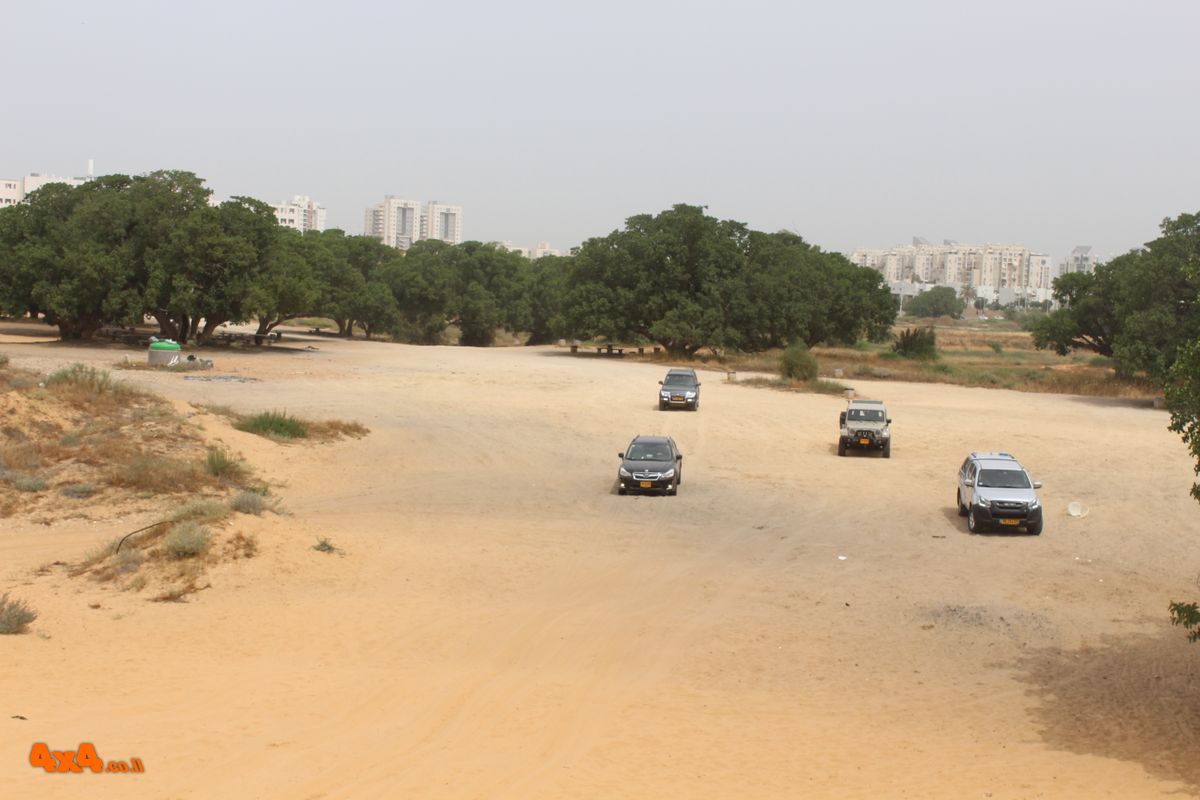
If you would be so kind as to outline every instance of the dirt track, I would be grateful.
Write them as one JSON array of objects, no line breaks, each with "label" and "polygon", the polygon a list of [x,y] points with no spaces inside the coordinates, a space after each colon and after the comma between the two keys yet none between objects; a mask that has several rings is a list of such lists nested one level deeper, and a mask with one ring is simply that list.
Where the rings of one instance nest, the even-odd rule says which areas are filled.
[{"label": "dirt track", "polygon": [[[252,382],[187,380],[180,374],[120,373],[173,399],[363,422],[372,435],[319,448],[277,445],[230,429],[212,414],[195,418],[276,482],[289,515],[241,523],[264,545],[260,557],[225,568],[187,604],[155,604],[80,581],[32,577],[39,563],[72,556],[123,529],[109,524],[11,525],[0,527],[0,584],[40,610],[34,635],[0,638],[0,783],[7,797],[516,798],[1178,797],[1200,794],[1200,651],[1165,621],[1168,601],[1198,597],[1200,510],[1188,496],[1192,467],[1164,412],[1124,402],[916,384],[852,382],[861,395],[885,399],[895,420],[893,458],[835,456],[838,398],[747,388],[705,371],[701,412],[657,412],[654,393],[662,368],[537,349],[424,348],[317,339],[260,353],[217,353],[219,374],[260,379]],[[1046,531],[1041,537],[968,534],[953,508],[955,470],[971,449],[1013,451],[1045,485]],[[618,453],[635,433],[670,432],[686,453],[678,498],[617,497],[613,487]],[[38,740],[64,750],[90,740],[105,759],[141,757],[145,775],[48,776],[28,766],[29,747]],[[24,343],[0,342],[14,365],[46,370],[76,359],[111,366],[119,351]],[[310,550],[318,535],[344,550],[330,557]],[[1083,520],[1065,514],[1072,499],[1089,507]]]}]

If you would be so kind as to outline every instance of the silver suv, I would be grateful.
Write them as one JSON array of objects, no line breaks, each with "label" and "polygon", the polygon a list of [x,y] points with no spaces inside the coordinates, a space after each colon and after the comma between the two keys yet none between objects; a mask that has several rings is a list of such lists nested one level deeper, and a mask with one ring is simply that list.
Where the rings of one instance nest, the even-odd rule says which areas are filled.
[{"label": "silver suv", "polygon": [[959,471],[956,501],[959,515],[967,517],[968,528],[973,534],[992,527],[1023,527],[1029,534],[1038,535],[1043,531],[1043,510],[1035,490],[1042,487],[1041,481],[1033,481],[1019,462],[1011,454],[999,452],[972,452],[964,461]]},{"label": "silver suv", "polygon": [[850,400],[846,411],[840,412],[839,425],[838,456],[845,456],[849,448],[856,448],[881,451],[884,458],[890,458],[891,444],[890,420],[884,402],[876,400]]}]

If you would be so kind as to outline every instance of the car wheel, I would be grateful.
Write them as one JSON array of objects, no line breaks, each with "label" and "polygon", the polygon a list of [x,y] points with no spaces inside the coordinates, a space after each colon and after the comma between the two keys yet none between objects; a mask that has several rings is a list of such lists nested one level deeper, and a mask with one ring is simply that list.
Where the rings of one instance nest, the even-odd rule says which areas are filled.
[{"label": "car wheel", "polygon": [[891,453],[891,449],[890,440],[884,443],[883,450],[883,458],[890,458]]},{"label": "car wheel", "polygon": [[618,495],[624,496],[627,494],[627,490],[623,488],[618,488]]},{"label": "car wheel", "polygon": [[660,401],[658,406],[660,411],[664,411],[667,409],[667,405],[661,401]]},{"label": "car wheel", "polygon": [[961,499],[961,492],[956,492],[956,503],[958,511],[958,516],[963,517],[967,516],[968,510],[966,506],[962,504]]},{"label": "car wheel", "polygon": [[843,457],[847,454],[847,449],[846,445],[844,441],[839,440],[838,449],[838,455]]},{"label": "car wheel", "polygon": [[982,529],[977,519],[973,508],[968,510],[967,519],[968,530],[972,533],[977,533]]},{"label": "car wheel", "polygon": [[1043,529],[1043,522],[1039,521],[1038,523],[1028,526],[1027,530],[1030,535],[1036,536],[1041,534]]}]

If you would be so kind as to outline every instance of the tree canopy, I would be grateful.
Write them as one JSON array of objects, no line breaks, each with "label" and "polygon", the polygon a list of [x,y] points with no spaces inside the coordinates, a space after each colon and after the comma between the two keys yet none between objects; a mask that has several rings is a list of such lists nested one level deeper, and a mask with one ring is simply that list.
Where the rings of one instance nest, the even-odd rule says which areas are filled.
[{"label": "tree canopy", "polygon": [[957,317],[961,315],[965,309],[967,302],[951,287],[938,286],[929,289],[911,298],[906,302],[904,310],[908,314],[915,317],[935,317],[946,316]]},{"label": "tree canopy", "polygon": [[698,206],[678,205],[659,214],[630,216],[624,229],[586,241],[573,258],[543,257],[535,262],[492,244],[419,241],[404,253],[367,236],[348,236],[337,230],[301,233],[279,226],[269,205],[241,196],[215,205],[201,179],[189,172],[160,171],[141,176],[109,175],[76,187],[53,183],[30,195],[27,202],[0,211],[0,309],[42,316],[66,338],[88,337],[102,326],[155,318],[163,335],[182,342],[208,339],[223,323],[257,320],[258,334],[266,334],[286,319],[302,316],[330,317],[343,336],[385,334],[404,341],[437,344],[454,325],[462,345],[489,346],[499,331],[526,332],[530,343],[543,343],[567,335],[658,342],[674,355],[691,356],[701,349],[756,351],[791,344],[886,339],[897,306],[878,272],[854,266],[840,255],[821,251],[791,232],[762,233],[735,221],[715,219]]},{"label": "tree canopy", "polygon": [[820,252],[792,233],[768,234],[751,230],[742,223],[710,217],[698,206],[678,205],[659,214],[630,216],[624,229],[585,242],[571,261],[563,302],[565,326],[575,335],[655,341],[674,355],[689,356],[702,349],[757,351],[799,340],[811,345],[828,340],[853,342],[864,336],[879,338],[895,318],[895,303],[878,272],[855,266],[839,255]]}]

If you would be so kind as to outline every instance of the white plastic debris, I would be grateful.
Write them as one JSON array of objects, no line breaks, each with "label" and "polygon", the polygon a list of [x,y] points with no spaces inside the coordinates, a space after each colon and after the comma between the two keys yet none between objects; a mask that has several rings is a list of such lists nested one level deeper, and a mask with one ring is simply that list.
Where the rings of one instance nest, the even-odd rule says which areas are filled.
[{"label": "white plastic debris", "polygon": [[1086,516],[1088,512],[1088,508],[1079,501],[1071,501],[1067,506],[1067,513],[1072,517],[1077,518],[1081,518]]}]

